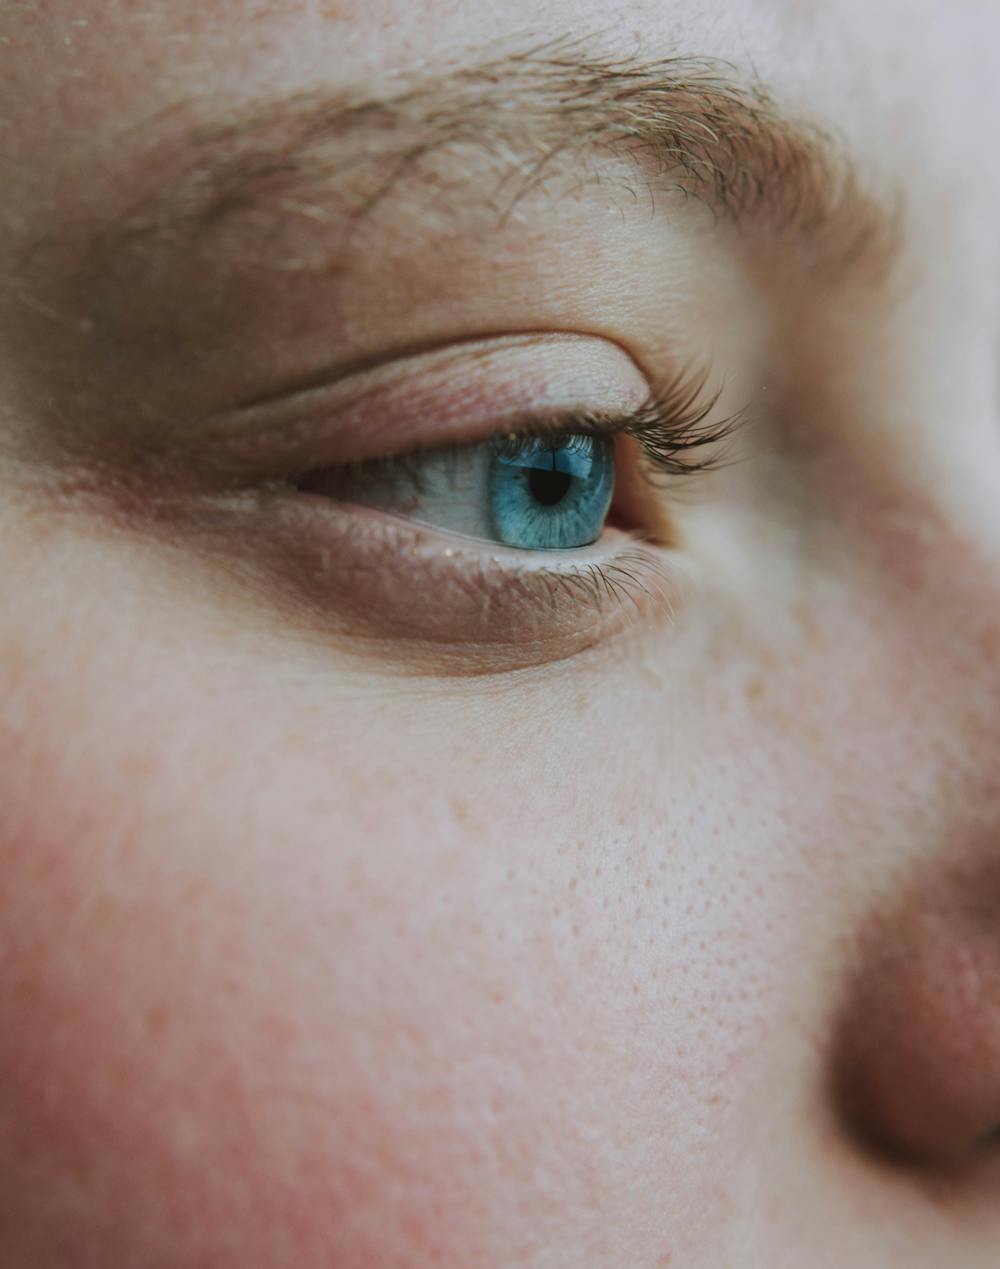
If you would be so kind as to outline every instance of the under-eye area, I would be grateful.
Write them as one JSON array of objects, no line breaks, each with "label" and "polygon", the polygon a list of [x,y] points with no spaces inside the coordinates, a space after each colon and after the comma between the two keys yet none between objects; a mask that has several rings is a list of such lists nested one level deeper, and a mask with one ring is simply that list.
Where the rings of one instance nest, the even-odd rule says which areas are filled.
[{"label": "under-eye area", "polygon": [[[281,484],[202,500],[169,519],[170,544],[189,558],[192,552],[238,597],[249,594],[256,606],[274,611],[296,631],[307,625],[318,638],[333,640],[343,653],[408,670],[468,674],[492,673],[565,659],[652,620],[669,622],[677,618],[692,582],[692,569],[678,554],[604,522],[597,540],[581,546],[539,548],[513,545],[444,529],[403,514]],[[558,532],[545,526],[545,517],[558,517],[557,502],[523,510],[520,505],[503,510],[522,536]],[[554,496],[564,473],[555,472],[542,482],[543,496]],[[532,499],[529,476],[515,476],[526,483],[510,497],[515,504]],[[594,525],[594,513],[570,509],[564,515]],[[531,521],[542,518],[541,531]]]}]

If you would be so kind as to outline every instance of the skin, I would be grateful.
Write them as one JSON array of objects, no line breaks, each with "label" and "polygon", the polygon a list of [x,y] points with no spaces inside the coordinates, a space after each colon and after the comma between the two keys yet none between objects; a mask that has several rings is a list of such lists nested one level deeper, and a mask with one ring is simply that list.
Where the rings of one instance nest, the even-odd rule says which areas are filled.
[{"label": "skin", "polygon": [[[7,279],[0,315],[0,1262],[37,1269],[522,1269],[995,1265],[1000,1224],[1000,899],[1000,441],[996,367],[1000,330],[995,6],[970,0],[744,0],[737,4],[587,3],[207,3],[43,0],[0,12],[0,262]],[[592,31],[607,54],[715,56],[756,71],[783,108],[839,134],[873,195],[901,208],[890,262],[822,284],[690,207],[662,223],[612,197],[527,198],[520,217],[442,246],[427,204],[389,198],[366,231],[346,293],[322,278],[268,293],[244,325],[191,322],[145,361],[76,336],[63,242],[142,195],[153,120],[180,101],[196,115],[321,85],[363,88],[512,41]],[[586,337],[580,361],[540,340],[490,373],[460,357],[440,374],[472,422],[513,384],[583,377],[603,357],[607,382],[634,396],[634,368],[708,354],[733,408],[750,407],[732,464],[656,495],[676,539],[662,549],[667,600],[637,604],[634,619],[551,618],[496,598],[464,609],[439,537],[402,531],[358,572],[370,589],[328,595],[311,546],[317,523],[204,510],[205,450],[186,442],[155,471],[148,460],[189,400],[235,405],[244,361],[284,383],[332,344],[349,352],[523,331]],[[156,301],[127,281],[107,300],[127,333]],[[180,406],[143,412],[160,364]],[[475,219],[483,184],[458,178],[448,197]],[[274,431],[253,450],[261,481],[276,473]],[[214,290],[178,270],[182,311]],[[371,512],[335,540],[335,554],[366,540]],[[42,264],[25,271],[25,251],[42,239]]]}]

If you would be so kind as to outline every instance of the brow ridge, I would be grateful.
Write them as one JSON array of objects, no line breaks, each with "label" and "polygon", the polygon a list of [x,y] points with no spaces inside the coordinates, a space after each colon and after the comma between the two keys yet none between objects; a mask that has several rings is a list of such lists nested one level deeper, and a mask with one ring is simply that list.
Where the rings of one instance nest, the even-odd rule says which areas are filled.
[{"label": "brow ridge", "polygon": [[622,160],[654,201],[668,193],[699,201],[717,217],[746,230],[809,248],[811,260],[844,263],[889,255],[895,235],[892,214],[867,194],[845,148],[829,131],[781,112],[764,86],[726,62],[700,57],[602,59],[551,42],[524,52],[474,64],[453,66],[395,85],[374,98],[349,90],[299,93],[193,127],[177,147],[187,158],[165,183],[114,220],[100,245],[118,250],[136,242],[191,240],[225,225],[239,215],[269,209],[319,220],[338,213],[357,223],[414,174],[440,181],[441,158],[473,148],[494,161],[517,186],[506,210],[543,184],[553,167],[594,177],[600,157]]}]

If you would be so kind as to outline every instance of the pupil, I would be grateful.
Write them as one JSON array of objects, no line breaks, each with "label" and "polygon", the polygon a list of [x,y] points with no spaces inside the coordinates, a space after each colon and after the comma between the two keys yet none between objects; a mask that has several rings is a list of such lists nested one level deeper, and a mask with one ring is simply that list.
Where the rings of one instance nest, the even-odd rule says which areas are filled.
[{"label": "pupil", "polygon": [[545,506],[553,506],[562,500],[570,488],[573,478],[570,474],[564,472],[549,470],[532,469],[529,476],[529,487],[532,495],[540,503]]}]

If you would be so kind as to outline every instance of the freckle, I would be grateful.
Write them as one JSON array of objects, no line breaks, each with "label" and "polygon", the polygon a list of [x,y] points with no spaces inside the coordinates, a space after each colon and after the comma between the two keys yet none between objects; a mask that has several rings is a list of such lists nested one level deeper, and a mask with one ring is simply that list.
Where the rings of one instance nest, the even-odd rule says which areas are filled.
[{"label": "freckle", "polygon": [[85,1164],[76,1163],[67,1168],[67,1175],[80,1191],[87,1190],[91,1182],[91,1169]]},{"label": "freckle", "polygon": [[142,779],[150,775],[154,768],[154,761],[149,755],[140,752],[123,755],[120,761],[120,769],[122,773],[137,779]]},{"label": "freckle", "polygon": [[37,983],[30,979],[15,978],[12,989],[14,1003],[20,1005],[31,1005],[35,1003],[40,994]]},{"label": "freckle", "polygon": [[161,1036],[169,1019],[168,1011],[162,1005],[149,1010],[145,1017],[145,1027],[151,1037]]},{"label": "freckle", "polygon": [[808,604],[800,601],[793,607],[793,615],[798,624],[806,645],[819,649],[828,645],[827,631],[817,618]]},{"label": "freckle", "polygon": [[462,824],[467,823],[469,818],[467,805],[459,796],[452,796],[450,799],[450,807],[455,820]]},{"label": "freckle", "polygon": [[114,927],[118,922],[120,915],[119,908],[112,900],[105,896],[99,896],[93,903],[87,916],[87,925],[91,931],[104,931]]},{"label": "freckle", "polygon": [[282,742],[282,751],[291,756],[300,756],[308,754],[315,750],[315,737],[302,730],[293,729],[284,736]]},{"label": "freckle", "polygon": [[751,701],[756,701],[761,699],[765,692],[765,687],[763,679],[759,676],[753,676],[746,686],[745,693],[747,699]]},{"label": "freckle", "polygon": [[984,659],[995,662],[1000,655],[1000,628],[991,627],[980,635],[977,642]]}]

